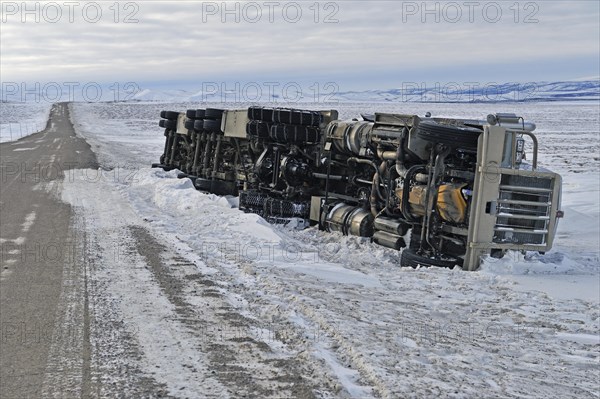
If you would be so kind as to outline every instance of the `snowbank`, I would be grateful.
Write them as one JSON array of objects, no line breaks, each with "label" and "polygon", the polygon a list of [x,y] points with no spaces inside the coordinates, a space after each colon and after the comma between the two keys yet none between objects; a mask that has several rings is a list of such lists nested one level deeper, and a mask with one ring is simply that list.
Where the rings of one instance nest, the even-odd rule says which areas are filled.
[{"label": "snowbank", "polygon": [[52,103],[43,102],[41,103],[0,103],[0,142],[15,141],[26,136],[43,130],[45,129]]}]

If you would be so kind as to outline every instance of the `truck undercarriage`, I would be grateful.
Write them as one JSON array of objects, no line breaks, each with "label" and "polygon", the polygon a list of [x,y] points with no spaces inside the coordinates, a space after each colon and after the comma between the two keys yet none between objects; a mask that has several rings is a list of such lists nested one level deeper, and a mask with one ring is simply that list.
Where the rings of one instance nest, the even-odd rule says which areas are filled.
[{"label": "truck undercarriage", "polygon": [[[250,107],[236,110],[205,109],[189,110],[185,113],[162,111],[159,125],[164,128],[165,148],[157,167],[181,170],[180,177],[192,179],[197,189],[221,195],[239,196],[240,210],[259,214],[272,223],[293,223],[302,227],[317,225],[322,230],[370,238],[377,244],[402,251],[401,266],[461,266],[467,270],[476,270],[483,256],[501,257],[508,250],[545,252],[551,248],[560,212],[561,180],[559,175],[538,167],[535,126],[512,114],[489,115],[486,120],[421,117],[416,115],[378,113],[347,121],[339,120],[336,110],[315,111],[284,108]],[[532,154],[531,165],[525,161],[525,151],[529,144]]]}]

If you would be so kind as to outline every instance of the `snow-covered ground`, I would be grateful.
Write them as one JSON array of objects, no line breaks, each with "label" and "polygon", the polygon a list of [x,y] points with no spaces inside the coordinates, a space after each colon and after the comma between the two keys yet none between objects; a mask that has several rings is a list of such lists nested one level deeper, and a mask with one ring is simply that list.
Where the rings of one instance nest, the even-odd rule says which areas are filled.
[{"label": "snow-covered ground", "polygon": [[45,128],[52,103],[46,102],[13,103],[3,102],[0,105],[0,142],[15,141],[23,137],[41,131]]},{"label": "snow-covered ground", "polygon": [[[98,156],[103,172],[74,174],[64,182],[63,198],[88,215],[85,228],[106,247],[122,239],[120,226],[141,226],[210,279],[216,294],[251,322],[252,339],[266,343],[275,354],[301,359],[312,366],[314,380],[330,389],[317,395],[351,397],[598,397],[600,334],[600,209],[599,205],[600,123],[597,102],[580,103],[476,104],[317,104],[305,108],[337,108],[342,118],[357,117],[360,112],[395,112],[483,118],[489,113],[514,112],[536,123],[540,147],[540,164],[563,175],[563,208],[565,212],[553,250],[544,255],[510,253],[503,260],[486,260],[479,271],[399,268],[399,252],[371,244],[369,240],[320,232],[314,228],[301,231],[270,225],[257,216],[235,210],[235,199],[199,193],[188,180],[177,180],[176,173],[148,168],[161,155],[164,137],[157,123],[160,109],[200,108],[197,104],[123,103],[71,104],[71,117],[78,133],[87,139]],[[216,380],[200,381],[185,364],[204,369],[204,359],[192,359],[193,346],[181,320],[160,318],[158,308],[168,313],[170,305],[160,298],[149,304],[131,294],[160,296],[160,291],[143,288],[119,267],[108,267],[103,277],[119,311],[136,325],[130,332],[143,342],[139,368],[164,384],[172,395],[192,396],[200,391],[223,394]],[[200,307],[213,300],[183,288],[185,302]],[[159,374],[153,366],[162,359],[167,365]],[[173,262],[173,273],[187,274]],[[230,104],[211,104],[216,107],[235,108]],[[136,273],[145,273],[143,266],[136,265]]]}]

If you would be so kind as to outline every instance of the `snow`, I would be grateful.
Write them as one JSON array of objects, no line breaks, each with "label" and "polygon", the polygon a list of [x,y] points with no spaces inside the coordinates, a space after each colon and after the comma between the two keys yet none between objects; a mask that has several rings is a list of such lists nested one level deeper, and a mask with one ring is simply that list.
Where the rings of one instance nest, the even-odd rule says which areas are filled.
[{"label": "snow", "polygon": [[[397,103],[424,102],[438,103],[443,102],[461,103],[484,102],[547,101],[600,100],[600,78],[596,77],[554,82],[513,82],[503,83],[491,82],[483,83],[469,82],[462,83],[450,82],[404,82],[400,88],[359,91],[344,91],[337,88],[336,93],[324,89],[322,94],[306,91],[302,93],[289,93],[289,100],[296,100],[300,103],[335,101],[341,103],[380,103],[393,102]],[[131,98],[138,101],[183,102],[263,101],[272,102],[277,99],[267,97],[268,90],[255,89],[256,82],[249,88],[238,83],[229,89],[219,88],[204,91],[144,88]]]},{"label": "snow", "polygon": [[[599,205],[600,125],[597,102],[514,104],[312,104],[317,109],[337,108],[344,119],[375,111],[441,115],[459,115],[481,119],[491,112],[514,112],[537,123],[541,165],[562,174],[565,218],[561,221],[553,250],[543,255],[510,253],[502,259],[487,259],[478,272],[442,269],[412,269],[399,267],[400,253],[374,244],[365,239],[321,232],[314,228],[299,231],[266,223],[262,218],[235,210],[235,200],[197,192],[189,181],[177,179],[177,173],[148,168],[161,154],[164,137],[157,123],[160,109],[200,108],[197,104],[148,103],[72,103],[71,116],[78,133],[87,139],[97,153],[103,170],[82,171],[64,183],[63,199],[94,217],[86,225],[103,246],[120,239],[119,229],[130,225],[147,227],[152,234],[175,249],[200,272],[217,282],[222,300],[253,321],[254,340],[264,340],[279,356],[294,356],[312,364],[315,379],[333,387],[334,396],[391,398],[411,396],[477,397],[483,395],[497,397],[556,397],[597,396],[598,338],[600,332]],[[190,363],[202,370],[206,360],[195,357],[194,338],[175,317],[165,319],[159,315],[174,313],[157,288],[146,288],[126,270],[108,262],[103,277],[111,295],[120,298],[119,308],[137,328],[131,330],[143,344],[139,367],[162,383],[176,396],[204,392],[222,392],[218,381],[202,381],[182,363]],[[139,256],[128,255],[127,261],[135,266],[136,278],[150,279]],[[190,292],[185,300],[194,304],[213,300]],[[166,364],[158,374],[155,368],[157,361]],[[215,107],[231,108],[232,104],[210,104]],[[157,298],[150,304],[143,298]]]},{"label": "snow", "polygon": [[[143,283],[154,279],[140,255],[134,256],[123,253],[123,247],[116,243],[125,239],[121,236],[128,226],[139,224],[133,211],[114,188],[111,191],[109,183],[112,179],[100,173],[92,179],[88,179],[89,173],[79,170],[74,173],[73,177],[62,192],[62,199],[78,209],[82,209],[97,215],[85,221],[93,227],[93,237],[91,241],[100,246],[105,254],[113,254],[106,259],[108,263],[97,269],[97,278],[103,283],[108,280],[106,287],[108,293],[119,299],[117,306],[128,327],[128,333],[135,333],[137,340],[142,346],[144,364],[148,373],[160,368],[158,381],[167,383],[173,394],[194,397],[196,392],[207,391],[208,387],[222,393],[221,388],[216,381],[203,380],[186,365],[186,360],[192,362],[198,369],[206,367],[195,353],[194,341],[183,327],[164,318],[165,313],[174,315],[173,306],[162,293],[159,286]],[[135,276],[131,272],[131,268],[136,270]],[[110,214],[110,218],[100,217]],[[149,297],[154,300],[148,302]]]},{"label": "snow", "polygon": [[21,138],[37,132],[41,131],[46,127],[46,123],[52,104],[47,102],[14,103],[4,102],[0,102],[0,142],[16,141]]}]

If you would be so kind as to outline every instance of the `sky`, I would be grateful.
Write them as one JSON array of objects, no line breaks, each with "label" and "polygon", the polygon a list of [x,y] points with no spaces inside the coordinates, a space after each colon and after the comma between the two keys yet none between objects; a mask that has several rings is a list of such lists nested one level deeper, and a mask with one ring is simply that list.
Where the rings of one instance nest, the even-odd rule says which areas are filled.
[{"label": "sky", "polygon": [[202,2],[196,1],[108,1],[82,2],[61,0],[53,2],[2,1],[0,31],[0,78],[1,82],[64,82],[135,83],[141,87],[198,89],[208,82],[232,86],[236,83],[294,82],[304,88],[327,90],[327,84],[333,83],[338,91],[398,88],[410,83],[463,82],[491,83],[566,80],[600,76],[600,14],[598,1],[463,1],[447,2],[391,1]]}]

